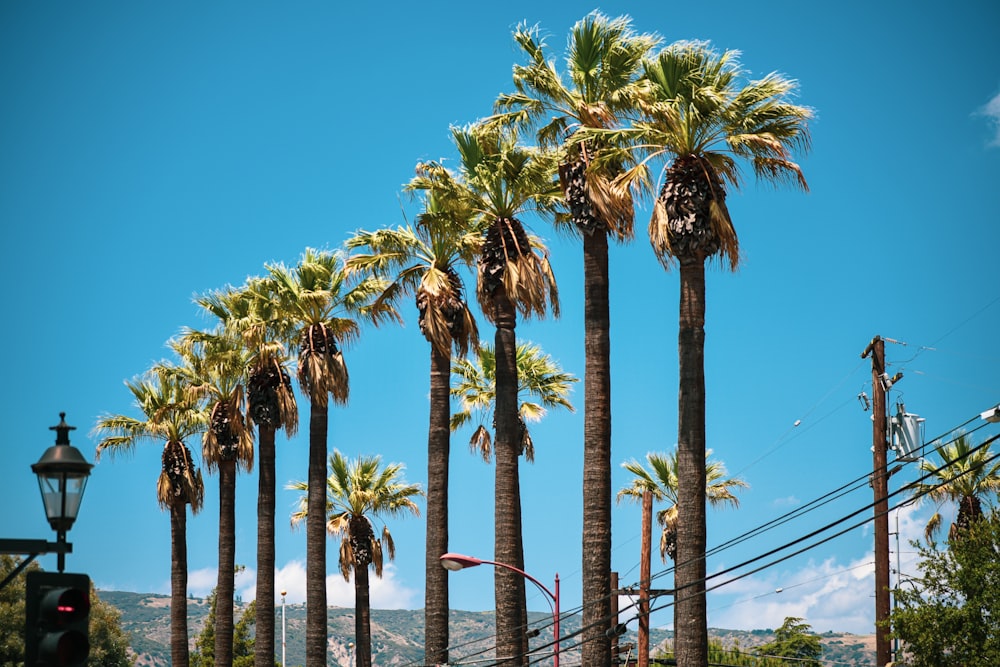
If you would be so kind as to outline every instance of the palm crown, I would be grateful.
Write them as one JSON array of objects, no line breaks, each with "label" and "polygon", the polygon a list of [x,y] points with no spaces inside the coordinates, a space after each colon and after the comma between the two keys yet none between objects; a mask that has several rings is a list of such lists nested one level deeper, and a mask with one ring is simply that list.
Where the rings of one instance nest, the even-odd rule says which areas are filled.
[{"label": "palm crown", "polygon": [[[939,506],[948,501],[959,503],[958,515],[950,530],[949,537],[955,537],[957,529],[966,528],[983,515],[981,504],[984,497],[1000,492],[1000,463],[987,443],[974,447],[969,434],[963,434],[951,442],[940,445],[937,449],[938,461],[921,461],[919,469],[931,478],[931,482],[922,482],[914,486],[914,496],[921,497],[926,495]],[[935,511],[925,528],[925,538],[929,541],[940,526],[942,519],[939,511]]]},{"label": "palm crown", "polygon": [[[336,449],[329,459],[330,475],[327,480],[327,533],[341,537],[339,565],[344,578],[349,581],[352,571],[357,567],[374,566],[376,576],[381,577],[385,554],[391,561],[394,557],[395,549],[388,526],[384,525],[380,537],[373,528],[373,518],[393,517],[408,513],[419,516],[419,509],[413,499],[422,495],[419,486],[400,481],[403,465],[394,463],[382,467],[380,456],[360,456],[352,462],[348,460]],[[296,524],[307,517],[307,496],[303,494],[298,510],[292,514],[292,525]],[[295,482],[289,488],[306,492],[309,486],[304,482]]]},{"label": "palm crown", "polygon": [[535,149],[518,145],[516,131],[498,126],[477,125],[464,128],[452,128],[452,134],[460,156],[460,172],[457,176],[437,161],[418,165],[418,176],[408,185],[411,189],[428,191],[462,202],[471,219],[469,226],[483,233],[480,247],[477,296],[486,318],[494,322],[495,312],[493,298],[498,287],[503,286],[508,297],[522,316],[543,315],[549,307],[558,315],[558,291],[544,247],[524,229],[519,217],[532,210],[544,214],[554,214],[559,204],[558,189],[553,179],[554,164],[549,156]]},{"label": "palm crown", "polygon": [[420,215],[416,226],[401,226],[394,229],[383,229],[372,232],[361,230],[346,242],[348,250],[369,249],[368,253],[353,254],[347,261],[349,271],[362,271],[392,279],[375,303],[396,304],[403,295],[414,294],[419,313],[419,327],[425,338],[443,354],[449,353],[453,344],[461,356],[479,340],[475,321],[464,299],[464,288],[457,270],[462,266],[471,266],[480,243],[480,235],[468,229],[432,191],[427,193],[424,212]]},{"label": "palm crown", "polygon": [[635,105],[639,94],[638,75],[642,60],[659,40],[655,35],[635,34],[628,17],[611,18],[594,11],[576,24],[571,31],[565,63],[569,81],[564,81],[554,63],[548,59],[537,27],[519,26],[513,37],[527,57],[527,63],[515,66],[513,76],[516,93],[500,95],[496,103],[496,121],[535,127],[540,145],[563,148],[559,169],[560,181],[576,227],[588,233],[601,228],[624,240],[632,237],[633,207],[630,186],[635,172],[626,172],[633,159],[627,151],[605,156],[606,139],[590,136],[584,141],[562,144],[580,129],[610,130],[619,127]]},{"label": "palm crown", "polygon": [[123,415],[104,415],[98,421],[94,431],[105,435],[98,444],[96,452],[97,460],[105,452],[111,455],[130,452],[141,442],[163,442],[161,473],[157,485],[157,499],[162,507],[168,507],[176,503],[189,504],[195,513],[201,509],[204,496],[204,482],[185,441],[203,432],[207,425],[207,412],[201,404],[187,395],[183,382],[167,373],[157,372],[155,368],[144,376],[126,383],[145,419],[139,419]]}]

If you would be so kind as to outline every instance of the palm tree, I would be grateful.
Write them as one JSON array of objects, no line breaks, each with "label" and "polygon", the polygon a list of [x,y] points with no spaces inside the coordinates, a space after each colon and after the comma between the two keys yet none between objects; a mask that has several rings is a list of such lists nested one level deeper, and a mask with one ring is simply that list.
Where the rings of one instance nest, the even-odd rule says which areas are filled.
[{"label": "palm tree", "polygon": [[[645,493],[650,493],[653,502],[667,502],[668,506],[658,511],[655,517],[662,530],[659,547],[661,559],[666,564],[667,557],[676,562],[678,510],[678,463],[676,449],[669,454],[647,453],[648,469],[634,458],[621,465],[635,476],[631,484],[619,490],[617,496],[619,502],[624,499],[641,503]],[[705,467],[706,473],[705,498],[713,507],[728,504],[734,507],[739,507],[739,500],[733,491],[740,488],[747,488],[748,484],[740,478],[727,478],[726,468],[721,462],[708,460],[712,450],[707,450]],[[678,620],[675,592],[674,623],[676,629]],[[649,535],[650,527],[644,524],[643,535]],[[644,542],[644,549],[648,549],[648,542]],[[648,648],[640,647],[640,651],[648,651]]]},{"label": "palm tree", "polygon": [[[412,189],[455,194],[475,216],[474,226],[485,230],[478,262],[477,298],[486,318],[495,325],[496,374],[495,511],[495,557],[499,562],[517,563],[517,537],[520,521],[509,511],[519,493],[517,472],[520,437],[518,421],[515,323],[519,312],[524,317],[544,315],[549,307],[558,315],[558,299],[555,281],[543,247],[529,236],[519,218],[532,208],[543,213],[552,213],[559,200],[551,160],[541,152],[518,145],[514,130],[480,125],[461,129],[453,127],[452,134],[460,155],[460,177],[454,176],[439,163],[424,163],[418,167],[418,177],[411,182]],[[519,611],[524,597],[524,579],[512,572],[499,567],[495,571],[497,654],[504,663],[520,664],[523,642]]]},{"label": "palm tree", "polygon": [[349,283],[343,252],[306,250],[296,266],[268,265],[268,290],[277,303],[278,316],[287,322],[290,339],[298,343],[297,375],[301,390],[310,400],[308,484],[309,490],[309,514],[306,520],[307,557],[306,589],[307,607],[306,638],[306,663],[311,666],[326,665],[327,659],[326,548],[324,522],[326,466],[329,398],[340,404],[346,403],[349,394],[348,373],[340,347],[357,339],[361,330],[356,317],[364,316],[375,321],[396,315],[389,304],[371,302],[385,289],[384,281],[367,277],[355,285]]},{"label": "palm tree", "polygon": [[254,454],[252,429],[248,428],[245,412],[244,376],[248,354],[240,339],[226,334],[225,328],[210,333],[187,328],[170,346],[183,363],[164,367],[165,372],[176,374],[195,398],[206,400],[210,423],[203,436],[203,459],[208,470],[219,472],[219,560],[215,598],[214,664],[231,667],[233,660],[235,553],[235,493],[237,471],[252,471]]},{"label": "palm tree", "polygon": [[123,415],[103,415],[97,422],[94,433],[102,437],[96,448],[97,461],[105,451],[111,456],[132,452],[141,442],[163,442],[162,467],[157,484],[157,499],[161,507],[169,511],[171,531],[171,665],[187,667],[189,660],[187,621],[187,552],[186,531],[187,505],[196,514],[201,508],[204,496],[204,486],[202,476],[185,441],[204,432],[208,424],[208,415],[204,407],[190,398],[183,382],[154,368],[143,377],[125,382],[144,418],[140,419]]},{"label": "palm tree", "polygon": [[246,369],[247,425],[252,428],[256,423],[258,447],[257,560],[256,599],[263,603],[255,606],[255,627],[254,664],[258,667],[273,667],[275,652],[275,622],[273,608],[275,597],[275,503],[276,493],[275,470],[275,437],[277,429],[283,429],[288,438],[296,434],[298,423],[298,412],[290,377],[286,367],[287,353],[275,326],[282,323],[274,316],[274,303],[267,294],[265,281],[253,277],[241,288],[230,287],[207,294],[197,299],[197,303],[218,317],[226,331],[240,337],[249,355]]},{"label": "palm tree", "polygon": [[655,59],[643,61],[645,91],[638,104],[643,117],[629,128],[594,133],[615,146],[644,146],[648,160],[664,160],[663,185],[655,201],[649,228],[650,242],[657,257],[666,269],[677,263],[680,269],[679,330],[678,463],[677,587],[689,593],[677,599],[677,613],[681,623],[676,627],[678,662],[693,667],[704,667],[707,660],[707,625],[705,595],[705,382],[704,377],[705,263],[712,258],[727,260],[731,270],[739,265],[738,238],[725,202],[727,187],[739,187],[740,161],[747,160],[759,180],[808,188],[800,167],[791,160],[794,149],[809,149],[808,121],[813,111],[790,101],[798,84],[776,73],[743,84],[746,74],[733,50],[719,54],[703,42],[678,42],[662,50]]},{"label": "palm tree", "polygon": [[949,530],[949,540],[953,540],[983,516],[982,501],[986,495],[1000,493],[1000,463],[990,449],[988,442],[974,447],[969,434],[962,434],[954,440],[936,447],[937,461],[921,460],[919,468],[930,481],[917,483],[913,489],[915,497],[921,498],[925,495],[937,504],[936,511],[925,526],[925,539],[930,542],[941,524],[940,508],[946,502],[957,502],[958,513]]},{"label": "palm tree", "polygon": [[634,105],[641,60],[658,41],[653,35],[636,35],[627,17],[610,18],[596,11],[575,24],[570,34],[566,60],[567,76],[565,82],[547,55],[536,28],[519,27],[514,36],[529,61],[514,68],[515,93],[498,98],[499,120],[516,120],[536,127],[539,143],[563,148],[559,172],[562,188],[569,207],[571,222],[582,238],[585,306],[585,388],[583,498],[583,663],[604,665],[611,660],[605,600],[610,591],[611,547],[611,416],[608,236],[622,242],[632,239],[634,214],[630,179],[642,171],[629,171],[630,155],[619,153],[609,156],[602,137],[575,142],[570,139],[581,128],[603,129],[616,128]]},{"label": "palm tree", "polygon": [[[325,527],[328,534],[341,537],[339,556],[340,571],[347,582],[354,575],[356,602],[356,667],[372,667],[368,568],[373,566],[376,577],[382,577],[384,559],[394,560],[395,548],[388,526],[384,524],[380,536],[374,530],[374,520],[410,513],[419,517],[419,510],[413,498],[423,495],[418,485],[406,483],[400,476],[404,466],[394,463],[381,468],[381,456],[359,456],[354,462],[350,462],[337,449],[329,458],[331,475],[326,479]],[[299,508],[292,516],[293,526],[304,519],[308,522],[312,508],[308,482],[295,482],[289,488],[307,492],[301,499]]]},{"label": "palm tree", "polygon": [[479,242],[479,236],[468,231],[465,220],[455,215],[432,193],[426,193],[424,211],[419,217],[415,228],[408,226],[371,232],[359,231],[345,244],[351,250],[366,249],[368,253],[352,255],[346,262],[349,269],[389,278],[393,281],[379,299],[394,303],[405,294],[415,296],[421,332],[430,344],[430,408],[427,455],[428,476],[425,557],[425,663],[444,664],[448,663],[449,604],[447,571],[440,566],[440,556],[448,551],[448,489],[450,446],[449,420],[450,416],[449,375],[453,349],[463,358],[470,347],[478,344],[478,333],[475,321],[464,298],[464,287],[457,269],[472,265]]}]

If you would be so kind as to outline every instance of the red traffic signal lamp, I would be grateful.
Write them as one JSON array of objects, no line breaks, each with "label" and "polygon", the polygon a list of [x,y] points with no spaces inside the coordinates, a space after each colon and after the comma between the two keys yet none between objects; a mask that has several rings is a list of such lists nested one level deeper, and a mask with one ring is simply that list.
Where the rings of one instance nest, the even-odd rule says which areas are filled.
[{"label": "red traffic signal lamp", "polygon": [[57,667],[71,667],[85,664],[90,651],[89,636],[90,580],[87,575],[54,572],[34,571],[27,573],[26,625],[25,634],[25,667],[41,665]]}]

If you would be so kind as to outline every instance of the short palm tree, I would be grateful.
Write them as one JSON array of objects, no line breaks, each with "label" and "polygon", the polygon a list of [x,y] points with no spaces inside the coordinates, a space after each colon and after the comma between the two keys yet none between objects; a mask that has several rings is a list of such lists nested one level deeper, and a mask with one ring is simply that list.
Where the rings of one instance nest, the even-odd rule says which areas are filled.
[{"label": "short palm tree", "polygon": [[[276,493],[275,470],[275,437],[277,429],[283,429],[289,438],[297,432],[298,412],[290,377],[286,367],[287,356],[281,335],[274,329],[280,322],[274,315],[274,303],[266,292],[266,286],[261,278],[252,278],[241,288],[228,287],[199,297],[196,302],[217,317],[227,333],[240,338],[248,354],[244,371],[246,376],[247,424],[251,429],[256,424],[258,447],[257,555],[256,600],[275,600],[275,503]],[[258,667],[273,667],[275,651],[275,624],[272,604],[255,605],[255,625],[254,664]]]},{"label": "short palm tree", "polygon": [[[540,151],[519,145],[514,129],[479,125],[461,129],[453,127],[452,134],[460,155],[460,174],[454,175],[439,163],[426,163],[418,166],[418,177],[411,182],[412,189],[454,194],[474,216],[472,226],[485,230],[478,262],[477,299],[486,318],[495,326],[496,373],[495,510],[495,557],[499,562],[514,563],[518,557],[516,536],[520,523],[509,510],[515,502],[520,435],[518,420],[515,326],[519,312],[523,317],[542,316],[550,309],[558,315],[558,297],[554,276],[540,241],[529,236],[519,217],[531,212],[552,213],[559,202],[553,159]],[[524,595],[524,579],[512,572],[499,567],[495,571],[497,634],[497,654],[504,663],[517,664],[523,651],[523,632],[518,621]]]},{"label": "short palm tree", "polygon": [[384,290],[384,281],[368,277],[353,285],[349,278],[344,253],[307,249],[293,268],[281,264],[267,265],[268,275],[265,291],[277,305],[275,317],[285,322],[283,329],[289,333],[288,344],[298,344],[297,376],[301,390],[310,402],[308,477],[309,493],[309,514],[306,520],[307,557],[306,590],[307,617],[306,628],[306,656],[308,665],[326,665],[327,656],[326,550],[324,517],[329,398],[340,404],[346,403],[349,394],[348,373],[340,347],[355,340],[360,336],[360,317],[375,321],[396,315],[389,304],[371,304]]},{"label": "short palm tree", "polygon": [[723,259],[735,270],[739,262],[738,238],[726,204],[727,187],[739,187],[740,162],[748,162],[758,180],[807,188],[801,169],[792,159],[794,151],[809,149],[808,121],[813,111],[791,101],[798,84],[776,73],[757,80],[746,81],[746,72],[739,64],[737,51],[717,52],[704,42],[677,42],[643,63],[645,92],[639,99],[640,118],[625,129],[596,133],[614,146],[643,146],[649,160],[663,161],[663,184],[655,200],[649,228],[650,243],[664,268],[679,264],[680,282],[679,319],[678,471],[677,586],[691,592],[678,600],[677,611],[683,622],[676,629],[678,662],[693,667],[704,667],[707,660],[707,610],[704,592],[706,536],[704,490],[706,452],[704,354],[705,332],[705,263],[711,259]]},{"label": "short palm tree", "polygon": [[[666,562],[667,557],[676,562],[677,554],[678,492],[679,487],[677,450],[668,454],[648,453],[646,457],[648,468],[633,458],[621,465],[635,476],[630,485],[619,490],[617,496],[619,502],[624,499],[641,502],[645,492],[649,492],[654,502],[667,503],[667,507],[659,510],[656,515],[657,521],[661,528],[661,535],[659,548],[662,562]],[[739,478],[727,478],[726,468],[721,462],[709,460],[712,451],[707,449],[705,468],[706,472],[704,496],[711,506],[729,505],[737,508],[740,502],[733,490],[748,487],[747,483]],[[679,623],[676,601],[684,594],[675,593],[674,614],[674,628]],[[650,535],[651,526],[643,526],[644,535]]]},{"label": "short palm tree", "polygon": [[656,36],[635,34],[628,16],[611,18],[594,11],[575,24],[570,33],[565,61],[566,77],[561,77],[536,29],[520,26],[514,35],[528,62],[514,67],[515,93],[501,95],[496,104],[500,122],[518,122],[536,128],[539,143],[562,150],[559,174],[572,225],[582,239],[584,275],[585,376],[583,528],[583,661],[588,664],[601,664],[610,661],[610,639],[605,631],[608,625],[603,602],[610,589],[611,555],[611,431],[610,340],[608,237],[627,242],[633,235],[632,178],[643,173],[630,169],[631,155],[619,152],[608,155],[604,138],[592,137],[579,143],[569,140],[579,129],[610,129],[619,127],[634,107],[641,61],[657,42]]},{"label": "short palm tree", "polygon": [[187,578],[188,574],[186,530],[187,506],[196,514],[201,508],[204,496],[204,483],[200,472],[185,441],[203,433],[208,426],[208,413],[200,402],[192,400],[182,381],[154,368],[146,376],[125,382],[144,418],[109,414],[99,417],[94,433],[101,438],[96,449],[97,461],[105,451],[111,457],[132,452],[139,443],[154,442],[163,444],[161,472],[157,484],[157,499],[161,507],[169,511],[171,532],[171,665],[187,667],[189,660],[187,621]]},{"label": "short palm tree", "polygon": [[913,490],[916,497],[921,498],[925,495],[936,503],[936,510],[925,527],[925,537],[929,543],[942,523],[940,508],[946,502],[958,503],[958,515],[949,530],[949,540],[954,539],[983,516],[982,503],[987,497],[1000,492],[1000,463],[988,445],[974,446],[969,434],[962,434],[954,440],[940,445],[936,450],[938,460],[922,460],[918,469],[927,476],[928,481],[915,485]]},{"label": "short palm tree", "polygon": [[240,339],[221,329],[211,332],[187,329],[169,345],[181,361],[179,365],[166,365],[165,372],[176,374],[193,396],[206,402],[209,413],[209,426],[203,434],[202,458],[208,470],[219,474],[219,559],[215,597],[215,636],[214,658],[216,666],[232,666],[233,658],[235,556],[235,496],[237,471],[252,471],[254,455],[252,429],[247,427],[244,379],[248,355]]},{"label": "short palm tree", "polygon": [[[372,667],[369,589],[369,567],[373,567],[377,577],[381,577],[386,555],[390,561],[395,557],[395,547],[384,519],[409,513],[419,517],[419,509],[413,499],[423,494],[418,485],[406,483],[401,477],[403,465],[394,463],[382,467],[379,456],[360,456],[351,463],[336,449],[329,459],[330,475],[326,480],[325,528],[330,535],[341,537],[339,560],[341,573],[348,582],[354,576],[356,600],[356,667]],[[307,492],[301,499],[299,508],[292,516],[292,525],[309,518],[311,507],[308,483],[296,482],[288,488]],[[377,534],[374,525],[375,519],[384,521],[381,535]]]},{"label": "short palm tree", "polygon": [[415,225],[371,232],[359,231],[346,242],[347,249],[368,251],[347,258],[348,269],[388,278],[391,282],[380,299],[396,304],[403,296],[415,296],[420,331],[430,344],[430,409],[427,458],[428,473],[425,556],[425,661],[430,664],[448,663],[449,604],[447,571],[440,566],[440,556],[448,551],[448,487],[450,452],[449,420],[450,416],[449,373],[453,350],[462,358],[478,341],[477,325],[464,296],[465,289],[458,269],[473,264],[480,237],[467,228],[468,220],[456,214],[443,198],[427,191],[424,210]]}]

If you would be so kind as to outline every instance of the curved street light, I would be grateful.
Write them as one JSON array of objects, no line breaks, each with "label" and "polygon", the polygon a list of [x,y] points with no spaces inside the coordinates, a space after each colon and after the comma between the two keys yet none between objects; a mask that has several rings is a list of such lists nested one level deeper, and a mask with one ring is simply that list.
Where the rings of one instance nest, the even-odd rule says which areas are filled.
[{"label": "curved street light", "polygon": [[450,571],[456,571],[485,564],[513,571],[532,583],[546,595],[553,613],[554,643],[554,650],[553,655],[554,667],[559,667],[560,627],[559,584],[559,575],[555,574],[554,593],[533,576],[522,570],[506,563],[481,559],[471,556],[448,552],[439,557],[442,566]]}]

